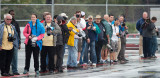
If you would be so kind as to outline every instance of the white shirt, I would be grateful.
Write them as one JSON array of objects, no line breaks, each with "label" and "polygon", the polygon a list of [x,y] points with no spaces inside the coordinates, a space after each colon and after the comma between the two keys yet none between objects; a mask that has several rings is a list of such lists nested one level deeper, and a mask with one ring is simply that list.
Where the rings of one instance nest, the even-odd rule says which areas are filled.
[{"label": "white shirt", "polygon": [[[80,31],[80,32],[84,30],[83,29],[86,27],[86,23],[84,19],[82,18],[80,18],[80,20],[77,24],[77,29],[81,30]],[[74,38],[81,38],[83,37],[79,37],[78,35],[75,35]]]},{"label": "white shirt", "polygon": [[112,38],[110,38],[114,41],[118,41],[118,36],[115,34],[119,33],[119,27],[117,26],[112,25],[113,33]]}]

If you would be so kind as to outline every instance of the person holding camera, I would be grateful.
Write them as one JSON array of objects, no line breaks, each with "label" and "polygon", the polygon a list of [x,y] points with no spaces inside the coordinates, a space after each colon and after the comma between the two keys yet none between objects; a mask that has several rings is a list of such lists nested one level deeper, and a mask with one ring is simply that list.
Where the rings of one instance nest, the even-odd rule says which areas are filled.
[{"label": "person holding camera", "polygon": [[23,31],[23,34],[26,38],[24,44],[25,42],[25,66],[23,74],[27,74],[29,72],[30,64],[30,59],[33,52],[34,65],[35,71],[38,76],[39,74],[39,53],[42,49],[42,40],[44,36],[45,31],[44,27],[42,23],[41,24],[38,18],[37,20],[37,16],[36,14],[32,14],[31,16],[31,20],[25,27]]},{"label": "person holding camera", "polygon": [[103,45],[101,53],[102,59],[102,63],[104,63],[108,61],[108,52],[111,52],[112,51],[112,47],[110,45],[111,40],[113,32],[112,27],[109,23],[110,23],[109,19],[109,15],[107,14],[105,14],[104,17],[105,18],[101,20],[101,22],[105,29],[104,36],[105,41]]},{"label": "person holding camera", "polygon": [[[77,24],[77,28],[81,31],[79,33],[83,33],[84,31],[82,30],[86,27],[86,23],[84,19],[80,17],[82,17],[81,11],[76,11]],[[75,37],[73,38],[78,39],[78,54],[77,63],[79,64],[81,54],[82,48],[82,37],[85,37],[81,34],[82,36],[75,35]],[[83,17],[85,15],[84,13]],[[85,34],[84,33],[84,35],[85,35]]]},{"label": "person holding camera", "polygon": [[147,12],[143,12],[142,18],[139,19],[136,24],[136,29],[140,32],[139,41],[139,56],[142,57],[143,57],[143,40],[142,31],[141,27],[142,25],[148,17],[148,13]]},{"label": "person holding camera", "polygon": [[52,22],[52,17],[50,13],[47,13],[45,16],[45,20],[43,24],[44,28],[45,28],[45,32],[44,37],[42,40],[42,44],[41,59],[41,71],[39,72],[46,72],[47,70],[46,59],[47,53],[48,55],[48,60],[49,58],[48,63],[49,61],[48,66],[49,72],[52,73],[54,72],[54,67],[55,69],[54,64],[54,57],[56,53],[56,47],[57,37],[60,33],[61,35],[61,30],[57,23]]},{"label": "person holding camera", "polygon": [[18,34],[16,31],[15,25],[14,27],[11,23],[13,17],[9,14],[4,14],[4,21],[1,25],[0,23],[0,60],[1,58],[0,62],[1,76],[12,76],[14,75],[9,73],[10,69],[10,67],[12,60],[13,56],[14,48],[18,48],[19,46],[18,47],[19,41],[18,43],[19,39]]},{"label": "person holding camera", "polygon": [[[151,41],[152,40],[152,36],[153,36],[153,30],[155,28],[155,24],[151,22],[151,20],[149,18],[145,20],[145,22],[142,24],[141,29],[142,29],[142,36],[143,36],[143,54],[144,54],[144,58],[147,58],[150,59],[152,55],[152,42]],[[152,21],[153,21],[153,20]]]},{"label": "person holding camera", "polygon": [[66,40],[67,40],[69,39],[65,36],[69,34],[69,31],[66,25],[67,24],[63,24],[64,19],[65,21],[64,17],[60,16],[57,16],[55,22],[56,23],[58,24],[62,32],[61,34],[57,35],[57,40],[56,44],[57,42],[56,47],[56,51],[57,59],[56,64],[58,72],[61,73],[63,72],[63,66],[62,68],[63,61],[64,49],[65,51],[64,46],[66,42]]},{"label": "person holding camera", "polygon": [[[86,23],[86,27],[88,31],[88,36],[90,40],[90,41],[87,46],[89,49],[90,47],[90,59],[92,63],[93,66],[96,67],[97,61],[96,53],[95,48],[95,42],[96,42],[98,38],[98,34],[101,32],[98,26],[96,26],[98,25],[93,22],[93,17],[94,16],[90,15],[88,17],[88,22]],[[85,52],[84,57],[85,61],[84,59],[84,63],[88,63],[88,52],[89,51]]]},{"label": "person holding camera", "polygon": [[121,43],[121,49],[118,56],[118,60],[119,60],[121,64],[128,63],[126,62],[129,60],[125,59],[125,55],[126,43],[126,34],[128,34],[128,28],[125,23],[124,21],[124,17],[123,16],[119,16],[119,20],[120,24],[119,27],[119,31]]},{"label": "person holding camera", "polygon": [[79,29],[78,31],[76,24],[77,26],[77,18],[75,17],[71,17],[70,21],[67,23],[67,26],[70,31],[69,32],[70,35],[67,43],[68,47],[68,51],[70,53],[68,55],[67,68],[76,68],[77,66],[77,58],[78,52],[77,54],[78,50],[78,46],[77,48],[78,44],[78,39],[76,39],[73,37],[77,34],[78,36],[79,31]]},{"label": "person holding camera", "polygon": [[113,26],[112,24],[113,34],[111,40],[111,46],[113,50],[114,51],[110,53],[110,56],[111,62],[117,62],[117,61],[116,57],[117,59],[116,55],[117,57],[116,53],[118,52],[118,44],[119,30],[119,26],[118,28],[119,20],[117,19],[115,19]]},{"label": "person holding camera", "polygon": [[151,57],[153,58],[157,58],[157,56],[155,56],[156,50],[158,50],[157,36],[159,35],[158,29],[155,24],[157,20],[157,18],[156,17],[152,17],[151,22],[153,26],[154,24],[154,28],[152,32],[152,38],[151,43],[152,47],[151,45],[152,48],[151,49],[152,53],[151,51]]}]

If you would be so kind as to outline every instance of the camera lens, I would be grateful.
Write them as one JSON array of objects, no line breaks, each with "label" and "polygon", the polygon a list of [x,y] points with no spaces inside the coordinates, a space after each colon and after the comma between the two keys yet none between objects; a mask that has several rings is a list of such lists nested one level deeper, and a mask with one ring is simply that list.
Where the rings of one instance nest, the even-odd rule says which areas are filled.
[{"label": "camera lens", "polygon": [[81,16],[79,15],[77,13],[76,18],[79,18]]}]

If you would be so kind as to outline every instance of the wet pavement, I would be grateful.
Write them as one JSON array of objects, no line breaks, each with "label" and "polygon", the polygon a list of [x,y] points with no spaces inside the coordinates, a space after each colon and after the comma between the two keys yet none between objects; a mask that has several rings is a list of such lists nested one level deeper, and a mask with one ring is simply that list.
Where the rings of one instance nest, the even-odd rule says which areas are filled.
[{"label": "wet pavement", "polygon": [[[104,65],[100,65],[96,67],[90,67],[92,66],[86,67],[75,69],[68,69],[68,71],[65,67],[64,72],[65,73],[58,73],[52,74],[44,73],[39,75],[38,77],[41,78],[83,78],[81,77],[86,78],[160,78],[160,53],[158,53],[155,55],[159,58],[155,59],[141,59],[138,55],[138,51],[136,50],[127,50],[126,53],[126,57],[129,61],[128,63],[124,64],[111,64],[109,63]],[[33,78],[35,77],[33,61],[33,58],[32,58],[30,70],[29,75],[24,75],[22,74],[23,72],[25,62],[24,59],[25,56],[24,49],[23,49],[19,51],[18,64],[19,65],[18,67],[19,71],[22,75],[11,77],[6,77],[9,78]],[[64,65],[66,65],[67,61],[67,55],[66,53],[64,60]],[[4,78],[2,77],[0,77],[0,78]]]}]

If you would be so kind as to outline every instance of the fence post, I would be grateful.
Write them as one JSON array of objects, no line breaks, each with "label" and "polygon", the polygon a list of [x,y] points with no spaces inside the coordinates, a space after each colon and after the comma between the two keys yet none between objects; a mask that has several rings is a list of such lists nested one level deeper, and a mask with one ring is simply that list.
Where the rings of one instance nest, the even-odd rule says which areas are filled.
[{"label": "fence post", "polygon": [[51,10],[52,14],[52,20],[54,16],[54,0],[52,0],[52,6]]},{"label": "fence post", "polygon": [[108,0],[106,0],[106,14],[108,14]]}]

